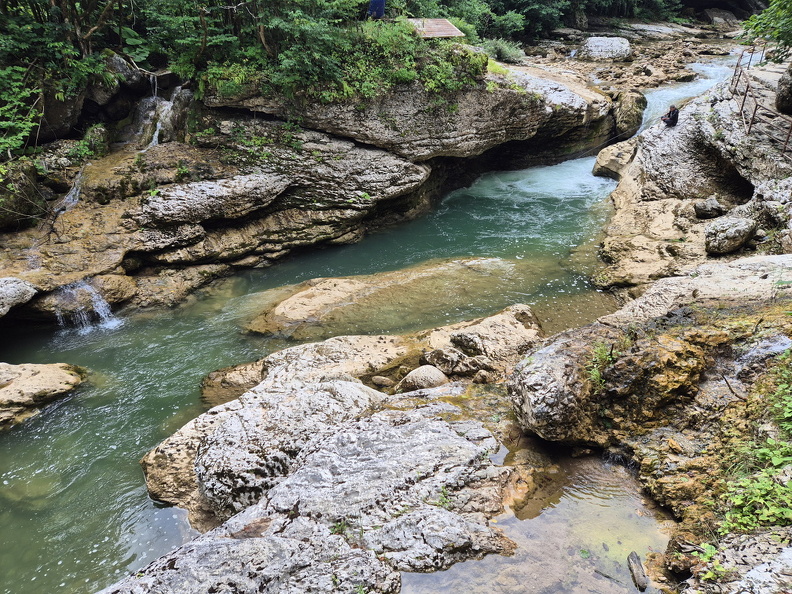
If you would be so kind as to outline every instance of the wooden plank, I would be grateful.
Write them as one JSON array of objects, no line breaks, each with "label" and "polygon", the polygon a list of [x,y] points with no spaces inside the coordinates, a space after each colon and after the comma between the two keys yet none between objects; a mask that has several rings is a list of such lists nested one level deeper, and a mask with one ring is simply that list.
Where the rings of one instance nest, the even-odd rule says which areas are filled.
[{"label": "wooden plank", "polygon": [[423,38],[442,38],[463,37],[466,35],[446,19],[427,19],[413,18],[407,20],[414,26],[419,36]]}]

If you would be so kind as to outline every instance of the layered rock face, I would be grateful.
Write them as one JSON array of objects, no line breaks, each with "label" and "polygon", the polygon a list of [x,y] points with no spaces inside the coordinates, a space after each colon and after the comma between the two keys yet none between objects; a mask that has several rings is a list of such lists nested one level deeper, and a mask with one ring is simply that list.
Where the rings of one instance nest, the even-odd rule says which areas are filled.
[{"label": "layered rock face", "polygon": [[[493,75],[439,103],[436,97],[419,86],[406,86],[387,93],[363,109],[356,105],[305,106],[300,114],[303,128],[255,116],[255,110],[283,117],[288,107],[255,95],[222,99],[208,94],[203,103],[215,109],[195,108],[186,137],[190,145],[173,142],[149,146],[142,152],[117,152],[86,165],[75,185],[74,200],[58,209],[54,217],[37,228],[3,237],[7,249],[0,256],[3,274],[31,284],[41,294],[26,315],[53,310],[44,294],[71,283],[87,280],[111,303],[130,302],[141,306],[174,304],[205,283],[238,267],[264,267],[300,247],[357,241],[373,226],[409,219],[426,210],[442,189],[451,158],[471,158],[509,142],[536,139],[553,154],[598,144],[611,136],[614,124],[611,99],[568,74],[549,81],[523,71]],[[48,166],[57,167],[62,159],[47,159]],[[249,111],[229,113],[227,106]],[[104,291],[111,285],[124,291]]]}]

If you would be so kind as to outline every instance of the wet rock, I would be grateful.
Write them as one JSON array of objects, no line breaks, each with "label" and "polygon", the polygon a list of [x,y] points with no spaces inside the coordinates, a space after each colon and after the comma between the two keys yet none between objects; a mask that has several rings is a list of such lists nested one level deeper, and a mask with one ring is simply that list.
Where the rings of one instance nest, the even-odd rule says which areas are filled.
[{"label": "wet rock", "polygon": [[0,278],[0,316],[5,315],[12,307],[26,303],[32,299],[37,292],[36,288],[28,282],[12,277]]},{"label": "wet rock", "polygon": [[730,253],[738,250],[752,238],[757,227],[757,221],[750,219],[731,216],[723,217],[708,225],[705,230],[705,248],[707,253],[717,255]]},{"label": "wet rock", "polygon": [[29,364],[13,365],[6,363],[0,363],[0,430],[6,429],[39,413],[43,407],[56,399],[67,395],[82,382],[85,372],[78,367],[66,364]]},{"label": "wet rock", "polygon": [[585,60],[606,60],[625,61],[632,58],[632,49],[628,40],[622,37],[589,37],[582,45],[579,51],[578,58]]},{"label": "wet rock", "polygon": [[456,304],[465,301],[461,288],[468,290],[474,285],[495,292],[500,284],[517,274],[513,262],[491,258],[472,258],[432,262],[396,271],[350,277],[313,279],[292,287],[291,294],[285,296],[283,291],[261,293],[261,299],[263,312],[247,325],[248,329],[256,332],[286,336],[298,340],[323,338],[341,333],[356,334],[377,331],[380,317],[399,318],[404,326],[419,324],[418,312],[447,311]]},{"label": "wet rock", "polygon": [[444,373],[437,368],[431,365],[422,365],[408,373],[395,387],[395,392],[406,392],[423,389],[436,387],[448,383],[448,379]]},{"label": "wet rock", "polygon": [[727,208],[719,202],[716,196],[711,196],[705,200],[696,202],[693,204],[696,216],[698,219],[709,219],[719,217],[727,212]]},{"label": "wet rock", "polygon": [[642,593],[648,587],[649,583],[645,570],[638,554],[633,550],[628,556],[628,566],[635,585]]}]

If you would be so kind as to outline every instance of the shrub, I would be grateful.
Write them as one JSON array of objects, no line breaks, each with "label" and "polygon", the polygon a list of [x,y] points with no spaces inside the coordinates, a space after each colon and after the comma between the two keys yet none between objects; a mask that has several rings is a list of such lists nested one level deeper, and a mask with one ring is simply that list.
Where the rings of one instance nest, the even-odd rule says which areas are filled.
[{"label": "shrub", "polygon": [[520,63],[526,56],[520,45],[514,42],[503,39],[488,39],[482,45],[487,54],[494,59],[504,62],[511,63]]}]

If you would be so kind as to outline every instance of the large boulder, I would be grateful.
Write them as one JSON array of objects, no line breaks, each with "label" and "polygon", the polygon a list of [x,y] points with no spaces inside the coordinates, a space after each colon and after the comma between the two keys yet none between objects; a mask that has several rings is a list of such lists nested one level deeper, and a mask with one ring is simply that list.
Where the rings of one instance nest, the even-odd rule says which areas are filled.
[{"label": "large boulder", "polygon": [[753,237],[757,227],[757,222],[752,219],[730,216],[722,217],[707,225],[705,232],[705,246],[707,253],[715,255],[726,254],[736,251],[744,245]]},{"label": "large boulder", "polygon": [[[281,466],[282,476],[259,499],[219,527],[180,548],[119,583],[102,591],[106,594],[149,591],[174,592],[218,586],[232,581],[248,590],[271,592],[354,592],[361,586],[368,591],[396,592],[400,589],[397,571],[426,571],[447,568],[451,563],[492,553],[509,553],[514,544],[490,526],[487,519],[500,512],[510,469],[495,467],[486,455],[498,446],[493,437],[476,422],[449,423],[438,416],[459,414],[456,407],[437,403],[409,413],[390,409],[359,420],[351,419],[314,434],[306,432],[299,450],[287,466]],[[266,431],[252,424],[247,427],[263,438],[289,440],[289,430]],[[225,434],[227,439],[242,439],[239,430]],[[234,481],[235,472],[228,468],[223,480]],[[216,449],[218,442],[202,446],[202,453]],[[300,423],[297,407],[292,410],[294,421]],[[264,446],[260,455],[268,455]]]},{"label": "large boulder", "polygon": [[622,37],[590,37],[584,41],[579,50],[577,57],[584,60],[589,60],[596,61],[603,60],[626,61],[632,59],[632,49],[629,41]]},{"label": "large boulder", "polygon": [[642,123],[645,110],[647,106],[647,99],[640,91],[634,89],[618,92],[614,97],[615,137],[621,140],[625,140],[633,136],[639,129]]},{"label": "large boulder", "polygon": [[567,73],[549,77],[547,72],[538,76],[525,75],[525,68],[504,68],[508,74],[490,74],[475,86],[444,94],[442,103],[438,103],[438,95],[425,89],[421,83],[402,85],[363,104],[356,102],[298,105],[260,94],[257,89],[247,90],[234,97],[221,96],[210,89],[202,100],[207,106],[241,108],[299,120],[307,127],[381,148],[414,161],[422,161],[440,156],[472,157],[508,141],[526,141],[538,136],[559,139],[583,127],[590,128],[594,124],[609,120],[610,100],[599,93],[593,92]]},{"label": "large boulder", "polygon": [[49,403],[72,392],[83,380],[85,373],[83,369],[67,364],[28,364],[14,365],[0,362],[0,430],[8,428],[37,414]]},{"label": "large boulder", "polygon": [[785,114],[792,114],[792,65],[790,65],[784,73],[778,83],[775,102],[776,109]]},{"label": "large boulder", "polygon": [[695,393],[708,361],[708,354],[729,340],[726,332],[689,332],[683,336],[658,334],[635,337],[638,329],[665,318],[673,323],[673,312],[690,304],[724,307],[766,303],[775,300],[792,277],[792,255],[749,258],[728,264],[703,264],[689,276],[663,279],[655,283],[646,293],[617,312],[601,318],[598,323],[554,336],[520,363],[509,381],[509,392],[522,428],[546,439],[576,444],[607,446],[639,427],[641,433],[658,423],[672,422],[660,412],[673,410],[673,405],[686,402]]}]

